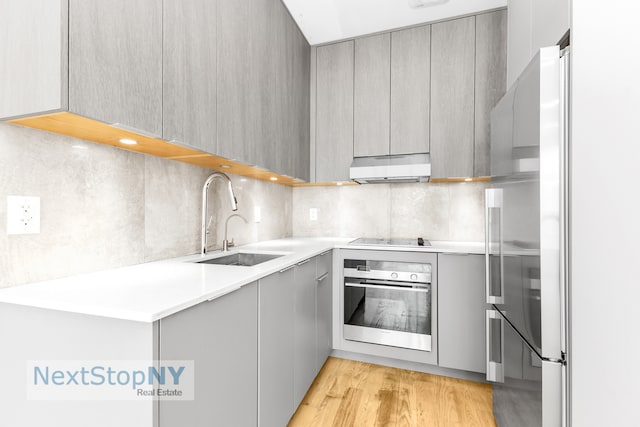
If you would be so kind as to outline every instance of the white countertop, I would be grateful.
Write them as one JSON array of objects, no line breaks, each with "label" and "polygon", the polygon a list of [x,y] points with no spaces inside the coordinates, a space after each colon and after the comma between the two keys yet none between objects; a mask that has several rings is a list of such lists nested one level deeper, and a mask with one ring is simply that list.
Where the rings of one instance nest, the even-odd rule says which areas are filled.
[{"label": "white countertop", "polygon": [[200,254],[80,275],[8,288],[0,290],[0,302],[142,322],[153,322],[204,301],[214,299],[299,262],[334,248],[459,253],[484,253],[483,243],[433,242],[431,247],[395,247],[359,246],[347,245],[351,238],[289,238],[246,245],[229,252],[253,252],[278,253],[284,256],[250,267],[243,267],[208,264],[193,262],[220,256],[221,252],[214,252],[204,255]]}]

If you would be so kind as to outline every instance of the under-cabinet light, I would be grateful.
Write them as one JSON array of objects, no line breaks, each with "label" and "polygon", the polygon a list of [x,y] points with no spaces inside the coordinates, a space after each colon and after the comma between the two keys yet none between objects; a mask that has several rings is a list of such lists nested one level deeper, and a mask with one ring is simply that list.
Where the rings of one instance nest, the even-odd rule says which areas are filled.
[{"label": "under-cabinet light", "polygon": [[121,143],[127,145],[137,145],[138,143],[137,141],[132,139],[123,138],[118,141]]}]

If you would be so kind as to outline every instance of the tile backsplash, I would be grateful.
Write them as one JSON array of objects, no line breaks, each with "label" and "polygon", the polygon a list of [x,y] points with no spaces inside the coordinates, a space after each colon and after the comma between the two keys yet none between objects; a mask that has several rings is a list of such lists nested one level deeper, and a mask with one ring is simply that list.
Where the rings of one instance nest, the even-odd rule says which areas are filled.
[{"label": "tile backsplash", "polygon": [[[200,250],[201,199],[202,185],[212,170],[7,124],[0,124],[0,287],[4,287],[195,253]],[[292,235],[292,188],[231,175],[239,204],[239,210],[250,222],[248,226],[233,218],[229,224],[229,236],[242,244]],[[41,233],[37,235],[6,235],[6,199],[8,195],[41,197]],[[226,199],[221,199],[221,185],[216,181],[211,188],[209,212],[213,214],[209,238],[212,249],[220,246],[224,229],[224,220],[231,212]],[[253,223],[254,206],[261,207],[261,223]]]},{"label": "tile backsplash", "polygon": [[[298,236],[377,237],[422,237],[433,240],[472,241],[482,241],[484,237],[484,190],[489,184],[481,182],[469,183],[426,184],[422,183],[408,184],[376,184],[356,186],[316,187],[299,187],[293,189],[293,235]],[[311,222],[309,212],[312,207],[318,209],[318,219]]]},{"label": "tile backsplash", "polygon": [[[212,170],[26,128],[0,123],[0,288],[31,282],[197,253],[200,247],[202,185]],[[392,184],[332,187],[306,187],[292,188],[230,174],[238,201],[238,213],[248,220],[246,225],[240,218],[232,218],[228,225],[228,238],[238,245],[291,236],[382,237],[417,237],[438,240],[479,241],[483,239],[483,196],[486,183],[434,184]],[[41,233],[36,235],[7,235],[6,199],[8,195],[41,197]],[[232,213],[222,182],[215,180],[210,189],[209,206],[209,246],[212,251],[221,246],[226,220]],[[318,208],[318,221],[309,221],[309,208]],[[255,208],[260,210],[260,222],[255,222]]]}]

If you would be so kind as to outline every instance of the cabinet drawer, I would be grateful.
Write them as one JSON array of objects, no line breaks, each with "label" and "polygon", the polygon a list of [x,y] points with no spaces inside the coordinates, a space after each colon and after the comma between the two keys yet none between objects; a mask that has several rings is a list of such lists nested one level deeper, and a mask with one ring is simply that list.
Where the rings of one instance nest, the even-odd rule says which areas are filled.
[{"label": "cabinet drawer", "polygon": [[330,250],[317,256],[316,271],[316,278],[318,278],[329,272],[330,270],[332,259],[332,251]]}]

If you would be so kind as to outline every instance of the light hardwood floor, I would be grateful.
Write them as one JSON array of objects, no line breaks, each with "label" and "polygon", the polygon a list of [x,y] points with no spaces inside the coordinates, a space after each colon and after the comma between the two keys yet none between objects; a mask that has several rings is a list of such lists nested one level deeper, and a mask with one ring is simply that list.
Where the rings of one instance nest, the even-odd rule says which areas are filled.
[{"label": "light hardwood floor", "polygon": [[288,426],[299,427],[360,426],[364,427],[385,426],[413,426],[418,427],[435,426],[496,427],[492,411],[492,397],[490,385],[343,359],[330,357],[318,375],[290,422]]}]

